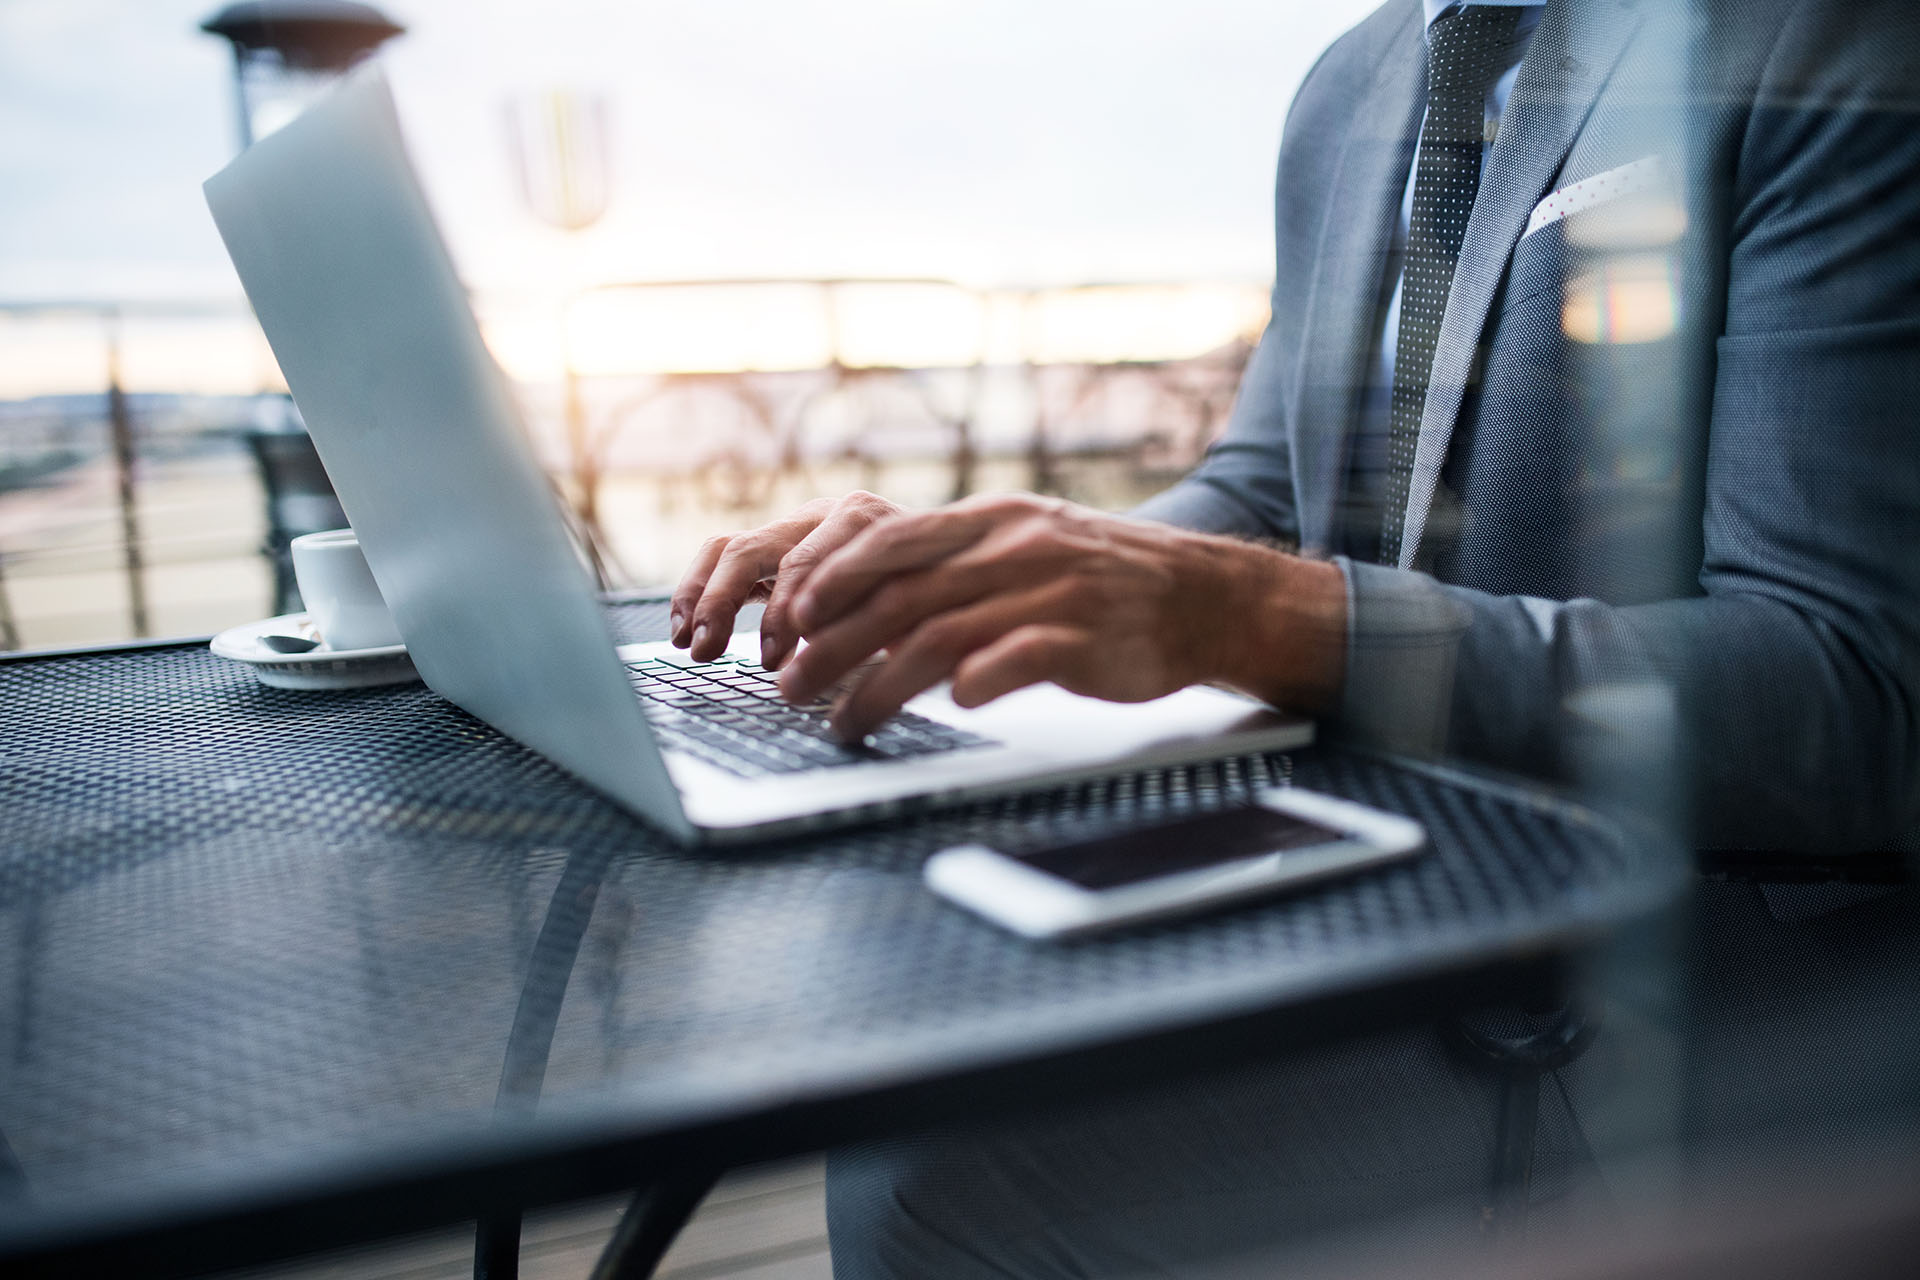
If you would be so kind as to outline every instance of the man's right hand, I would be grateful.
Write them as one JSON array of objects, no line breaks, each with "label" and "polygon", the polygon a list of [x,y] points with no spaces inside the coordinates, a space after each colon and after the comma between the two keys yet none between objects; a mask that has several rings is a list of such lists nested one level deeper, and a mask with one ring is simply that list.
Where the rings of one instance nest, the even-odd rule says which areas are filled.
[{"label": "man's right hand", "polygon": [[791,656],[799,639],[788,618],[794,594],[821,561],[871,524],[899,513],[903,508],[872,493],[857,491],[836,500],[822,499],[806,504],[787,517],[748,532],[712,537],[702,544],[671,600],[670,639],[698,662],[718,658],[731,640],[736,612],[748,602],[767,600],[761,626],[763,666],[777,669]]}]

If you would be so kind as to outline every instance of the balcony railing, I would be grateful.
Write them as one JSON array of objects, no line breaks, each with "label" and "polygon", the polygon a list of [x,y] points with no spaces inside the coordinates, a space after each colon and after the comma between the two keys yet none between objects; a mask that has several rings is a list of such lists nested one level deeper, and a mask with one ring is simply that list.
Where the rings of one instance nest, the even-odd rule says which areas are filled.
[{"label": "balcony railing", "polygon": [[[699,280],[605,284],[571,299],[559,314],[484,296],[475,299],[487,338],[521,392],[532,441],[615,580],[661,580],[703,533],[752,522],[810,494],[855,484],[934,502],[986,487],[1023,486],[1117,506],[1150,492],[1190,465],[1223,423],[1242,367],[1265,316],[1263,287],[1246,283],[1121,283],[982,290],[939,279]],[[202,631],[290,605],[276,550],[301,523],[337,521],[317,495],[280,492],[264,440],[286,440],[288,404],[271,357],[244,307],[230,303],[0,303],[0,647],[33,647]]]}]

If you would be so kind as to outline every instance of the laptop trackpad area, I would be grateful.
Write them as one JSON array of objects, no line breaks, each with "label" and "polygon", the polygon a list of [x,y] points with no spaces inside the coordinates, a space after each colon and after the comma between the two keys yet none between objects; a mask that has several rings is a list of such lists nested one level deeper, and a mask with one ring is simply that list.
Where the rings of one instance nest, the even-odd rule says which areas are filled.
[{"label": "laptop trackpad area", "polygon": [[1146,703],[1117,703],[1079,696],[1047,683],[1018,691],[979,708],[965,709],[952,702],[944,686],[910,702],[908,709],[1033,754],[1036,759],[1071,761],[1129,756],[1199,739],[1210,740],[1280,724],[1284,717],[1250,700],[1212,688],[1194,687]]}]

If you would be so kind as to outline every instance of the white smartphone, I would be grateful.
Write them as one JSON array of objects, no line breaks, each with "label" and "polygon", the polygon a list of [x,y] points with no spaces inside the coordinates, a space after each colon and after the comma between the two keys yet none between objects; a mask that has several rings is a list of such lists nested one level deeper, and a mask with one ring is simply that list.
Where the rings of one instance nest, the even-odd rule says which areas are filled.
[{"label": "white smartphone", "polygon": [[1059,937],[1191,911],[1377,865],[1415,853],[1426,843],[1423,829],[1412,820],[1333,797],[1289,786],[1264,790],[1248,804],[1064,845],[1006,852],[975,844],[943,849],[927,861],[923,873],[931,890],[1017,933],[1036,938]]}]

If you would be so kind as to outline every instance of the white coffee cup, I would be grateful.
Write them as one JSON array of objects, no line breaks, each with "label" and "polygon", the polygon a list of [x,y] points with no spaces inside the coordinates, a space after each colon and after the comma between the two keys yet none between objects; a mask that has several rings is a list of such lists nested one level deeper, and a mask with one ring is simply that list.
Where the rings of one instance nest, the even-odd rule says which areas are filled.
[{"label": "white coffee cup", "polygon": [[401,636],[382,597],[352,528],[303,535],[292,539],[290,546],[297,585],[314,625],[329,648],[342,651],[374,648],[401,644]]}]

